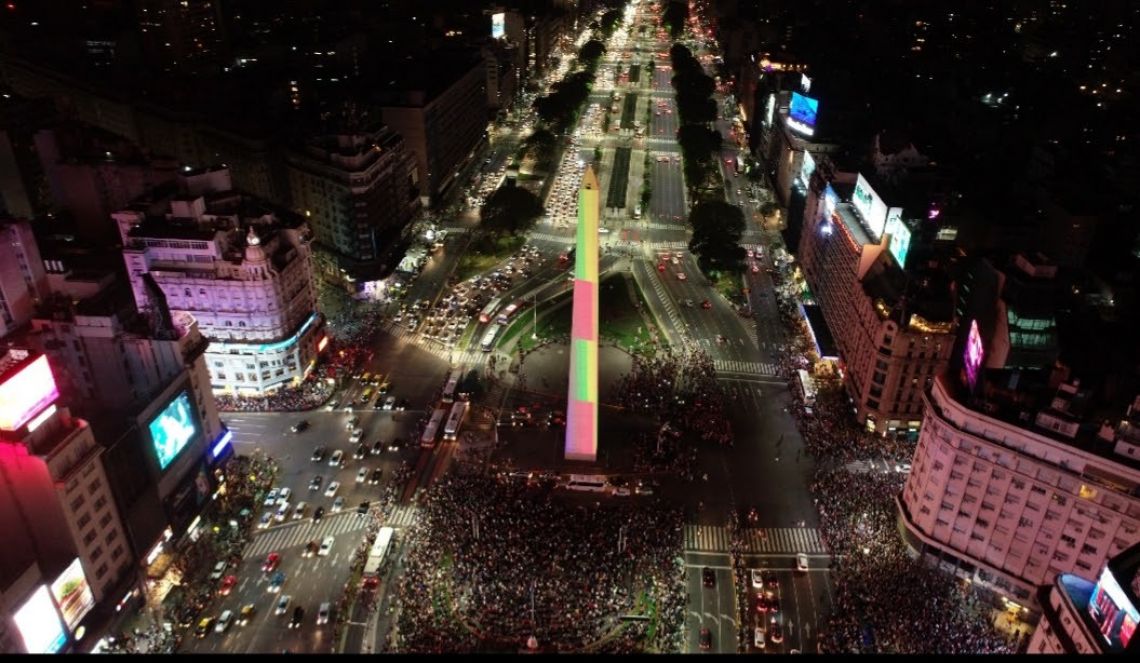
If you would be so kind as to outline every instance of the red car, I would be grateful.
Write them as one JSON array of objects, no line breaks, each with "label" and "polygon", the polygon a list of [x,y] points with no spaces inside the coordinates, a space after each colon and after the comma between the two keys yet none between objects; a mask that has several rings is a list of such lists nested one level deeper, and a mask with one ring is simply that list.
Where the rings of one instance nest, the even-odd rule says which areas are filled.
[{"label": "red car", "polygon": [[666,267],[664,263],[659,263],[657,266],[657,271],[662,272],[662,273],[666,271]]},{"label": "red car", "polygon": [[712,306],[710,300],[706,299],[701,304],[702,308],[707,310],[712,308]]},{"label": "red car", "polygon": [[222,596],[228,596],[238,581],[237,577],[234,575],[227,575],[223,581],[219,589],[219,594]]},{"label": "red car", "polygon": [[263,572],[269,573],[275,570],[279,566],[280,560],[280,554],[276,552],[270,552],[262,566]]}]

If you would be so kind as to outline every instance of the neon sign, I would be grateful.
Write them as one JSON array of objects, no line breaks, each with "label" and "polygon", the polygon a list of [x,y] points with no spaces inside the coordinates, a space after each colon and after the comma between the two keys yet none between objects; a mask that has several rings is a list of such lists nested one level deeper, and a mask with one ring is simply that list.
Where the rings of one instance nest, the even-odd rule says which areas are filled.
[{"label": "neon sign", "polygon": [[972,320],[964,352],[964,367],[968,384],[971,390],[976,386],[979,369],[984,358],[984,350],[982,341],[976,320]]},{"label": "neon sign", "polygon": [[50,368],[46,355],[42,355],[0,385],[0,430],[15,431],[32,419],[58,398],[59,392]]}]

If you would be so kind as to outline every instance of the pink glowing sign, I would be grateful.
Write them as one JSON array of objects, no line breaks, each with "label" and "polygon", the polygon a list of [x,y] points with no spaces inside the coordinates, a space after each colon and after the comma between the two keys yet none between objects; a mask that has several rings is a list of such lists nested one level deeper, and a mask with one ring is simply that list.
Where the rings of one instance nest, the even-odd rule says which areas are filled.
[{"label": "pink glowing sign", "polygon": [[976,385],[978,372],[984,358],[984,350],[976,320],[972,320],[971,326],[967,340],[964,355],[964,367],[968,384],[972,390]]},{"label": "pink glowing sign", "polygon": [[46,356],[40,356],[18,372],[8,377],[4,383],[0,385],[0,430],[14,431],[20,428],[58,398],[59,393]]}]

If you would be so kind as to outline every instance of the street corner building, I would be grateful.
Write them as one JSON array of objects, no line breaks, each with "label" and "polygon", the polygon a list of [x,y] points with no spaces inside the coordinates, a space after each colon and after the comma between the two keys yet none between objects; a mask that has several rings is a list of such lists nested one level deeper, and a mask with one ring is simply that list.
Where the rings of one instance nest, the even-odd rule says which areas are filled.
[{"label": "street corner building", "polygon": [[592,167],[588,167],[584,174],[579,192],[573,306],[565,452],[566,460],[596,461],[598,442],[597,417],[598,395],[598,278],[599,248],[598,237],[600,202],[600,187]]}]

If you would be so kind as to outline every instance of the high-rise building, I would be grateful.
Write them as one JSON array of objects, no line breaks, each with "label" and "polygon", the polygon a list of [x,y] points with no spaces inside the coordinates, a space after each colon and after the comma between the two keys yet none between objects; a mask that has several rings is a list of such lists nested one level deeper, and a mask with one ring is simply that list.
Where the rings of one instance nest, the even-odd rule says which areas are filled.
[{"label": "high-rise building", "polygon": [[381,125],[367,130],[322,136],[309,141],[302,150],[290,152],[287,156],[292,205],[310,223],[319,249],[318,267],[328,278],[360,282],[375,280],[384,269],[385,261],[403,237],[419,210],[422,179],[417,170],[415,157],[405,138]]},{"label": "high-rise building", "polygon": [[39,301],[48,294],[46,273],[30,223],[26,221],[0,221],[0,245],[4,250],[4,257],[0,261],[0,337],[5,337],[31,320]]},{"label": "high-rise building", "polygon": [[149,58],[167,71],[206,71],[212,69],[219,70],[224,54],[223,24],[219,0],[136,0],[137,17],[144,51]]},{"label": "high-rise building", "polygon": [[121,231],[124,258],[136,304],[141,312],[167,306],[173,314],[189,313],[211,341],[206,357],[214,390],[258,394],[300,382],[314,365],[323,333],[323,320],[316,307],[308,228],[300,216],[280,210],[233,190],[225,168],[184,172],[180,178],[178,191],[158,192],[113,215]]},{"label": "high-rise building", "polygon": [[56,114],[50,100],[39,98],[24,98],[11,94],[5,86],[0,97],[0,217],[7,215],[22,218],[33,218],[51,210],[51,199],[40,161],[37,156],[36,133],[47,125]]},{"label": "high-rise building", "polygon": [[1108,559],[1140,541],[1140,399],[1117,411],[1095,406],[1089,391],[1080,389],[1078,381],[1062,382],[1057,371],[986,370],[986,350],[977,325],[971,322],[958,374],[940,375],[925,396],[924,419],[910,474],[897,502],[905,540],[924,556],[1025,606],[1036,607],[1035,589],[1064,573],[1093,577]]},{"label": "high-rise building", "polygon": [[[99,445],[89,423],[72,415],[62,401],[47,356],[11,346],[0,359],[0,523],[8,539],[0,564],[0,589],[7,599],[9,588],[35,564],[42,580],[36,583],[33,598],[44,612],[35,615],[26,605],[8,605],[0,616],[12,616],[24,647],[8,646],[2,652],[54,653],[68,644],[98,602],[117,601],[121,592],[132,584],[134,555],[104,462],[105,449]],[[29,623],[28,617],[33,617],[40,623]]]}]

